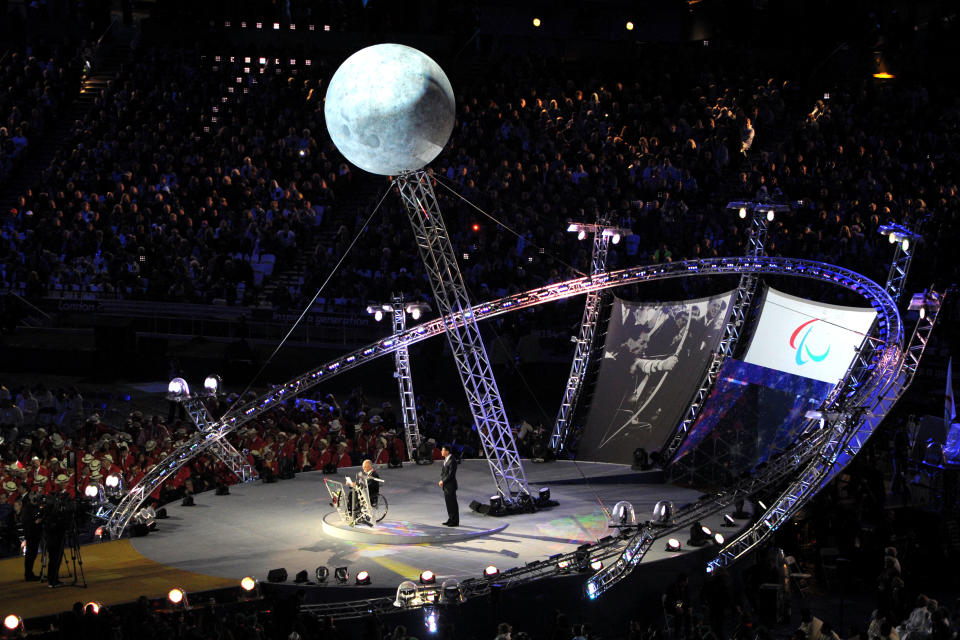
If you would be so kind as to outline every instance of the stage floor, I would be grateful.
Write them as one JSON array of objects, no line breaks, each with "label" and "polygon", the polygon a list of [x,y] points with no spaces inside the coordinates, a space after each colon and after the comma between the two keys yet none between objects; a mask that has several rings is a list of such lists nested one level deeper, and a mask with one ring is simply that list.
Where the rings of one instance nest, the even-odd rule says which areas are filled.
[{"label": "stage floor", "polygon": [[[549,486],[558,506],[533,513],[500,518],[481,515],[468,509],[471,499],[487,503],[494,483],[484,460],[466,460],[458,469],[461,527],[448,529],[440,524],[447,519],[441,491],[437,485],[440,464],[381,470],[382,492],[389,500],[389,511],[381,527],[399,535],[421,533],[425,544],[377,544],[381,537],[370,531],[369,540],[325,532],[340,520],[334,514],[324,519],[332,510],[321,472],[298,474],[295,479],[276,483],[233,486],[229,496],[216,496],[210,492],[197,496],[195,507],[168,506],[169,519],[159,522],[160,531],[132,541],[137,551],[152,560],[171,567],[219,577],[238,579],[250,574],[264,581],[270,569],[285,567],[291,580],[297,572],[306,568],[312,580],[317,566],[348,567],[352,576],[359,570],[369,570],[374,585],[395,587],[403,579],[416,579],[424,568],[433,570],[439,579],[477,577],[491,563],[503,570],[573,549],[586,542],[593,542],[611,533],[601,503],[609,510],[621,499],[632,502],[639,520],[647,520],[657,500],[671,500],[678,507],[699,497],[696,492],[667,485],[635,483],[637,474],[621,464],[559,462],[524,465],[531,487]],[[356,467],[329,477],[342,481],[347,472],[354,476]],[[586,476],[603,482],[569,484]],[[445,534],[461,537],[448,542],[442,539]],[[362,537],[368,528],[356,527],[356,533]],[[652,553],[649,562],[662,558],[660,553]]]},{"label": "stage floor", "polygon": [[[291,581],[299,570],[306,570],[313,581],[317,566],[348,567],[352,578],[360,570],[370,571],[373,587],[339,586],[330,578],[323,588],[343,590],[335,599],[359,597],[371,589],[394,589],[404,579],[416,580],[423,569],[432,569],[440,581],[480,576],[486,566],[493,564],[502,571],[558,553],[570,552],[578,546],[617,532],[608,528],[606,512],[622,499],[633,503],[639,522],[648,519],[657,500],[672,500],[677,509],[700,496],[696,491],[640,481],[642,476],[623,465],[563,461],[546,464],[525,463],[528,481],[535,490],[546,485],[559,505],[533,513],[499,518],[477,514],[469,509],[471,499],[487,503],[494,484],[485,460],[466,460],[458,470],[461,528],[441,527],[447,516],[438,483],[439,464],[382,470],[383,492],[391,504],[382,529],[364,540],[364,527],[345,531],[329,503],[324,477],[342,480],[346,474],[355,475],[357,468],[346,469],[331,477],[314,471],[272,484],[256,483],[231,487],[231,495],[199,494],[195,506],[167,505],[170,518],[158,521],[159,530],[147,536],[89,545],[82,548],[88,589],[48,589],[38,583],[24,583],[22,557],[0,560],[0,587],[6,608],[27,619],[67,611],[75,601],[97,600],[108,605],[134,601],[140,594],[159,599],[174,585],[193,592],[235,585],[248,574],[266,582],[268,570],[284,567]],[[645,557],[642,565],[680,559],[697,549],[671,554],[658,541]],[[429,542],[398,544],[380,543],[383,535],[422,536]],[[720,514],[703,522],[712,528],[721,527]],[[738,530],[721,529],[726,537]],[[686,544],[686,533],[677,536]]]}]

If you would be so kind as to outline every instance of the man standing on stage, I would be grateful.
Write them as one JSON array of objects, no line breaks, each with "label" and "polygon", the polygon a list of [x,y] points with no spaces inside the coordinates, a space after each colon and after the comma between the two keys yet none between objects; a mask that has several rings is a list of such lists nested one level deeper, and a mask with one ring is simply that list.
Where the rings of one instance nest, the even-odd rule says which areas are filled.
[{"label": "man standing on stage", "polygon": [[457,467],[457,463],[448,446],[444,445],[440,450],[444,460],[441,470],[441,477],[439,484],[443,491],[448,518],[442,525],[453,527],[459,526],[459,514],[458,505],[456,497],[457,485],[456,475]]}]

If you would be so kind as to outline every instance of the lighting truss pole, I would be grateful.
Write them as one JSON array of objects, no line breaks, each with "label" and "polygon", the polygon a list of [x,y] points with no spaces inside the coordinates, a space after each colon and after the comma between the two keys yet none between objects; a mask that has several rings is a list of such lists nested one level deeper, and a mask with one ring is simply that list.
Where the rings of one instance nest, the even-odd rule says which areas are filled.
[{"label": "lighting truss pole", "polygon": [[[753,272],[745,272],[741,276],[733,296],[733,304],[724,326],[720,341],[706,370],[681,421],[667,439],[661,453],[661,458],[669,464],[679,449],[700,412],[710,392],[725,361],[732,356],[736,348],[755,294],[758,278]],[[776,215],[791,210],[789,205],[772,203],[735,201],[727,204],[726,209],[738,211],[740,218],[744,220],[749,213],[751,220],[751,231],[748,238],[746,258],[764,257],[768,223],[774,220]]]},{"label": "lighting truss pole", "polygon": [[[394,351],[395,361],[395,376],[398,382],[408,460],[413,461],[421,442],[408,350],[404,344]],[[429,305],[405,303],[403,294],[393,296],[391,303],[367,306],[367,312],[373,314],[378,322],[381,318],[384,312],[391,314],[393,325],[393,335],[397,336],[406,330],[406,314],[410,313],[415,321],[419,319],[423,311],[430,311]]]},{"label": "lighting truss pole", "polygon": [[[570,433],[570,423],[580,395],[593,348],[597,323],[601,312],[604,291],[592,291],[587,294],[579,334],[575,341],[575,350],[570,372],[551,437],[550,446],[558,456],[563,453],[568,444]],[[591,262],[591,277],[605,273],[607,268],[607,258],[610,242],[617,244],[622,236],[633,235],[631,230],[612,227],[607,219],[601,215],[596,224],[571,223],[566,231],[576,232],[581,240],[589,233],[593,235],[593,246]]]},{"label": "lighting truss pole", "polygon": [[[507,504],[513,504],[522,496],[527,500],[531,499],[530,491],[497,385],[450,241],[429,175],[423,170],[398,175],[394,180],[411,222],[421,257],[424,262],[439,311],[447,326],[446,333],[497,490]],[[454,320],[455,312],[463,318],[462,326]]]},{"label": "lighting truss pole", "polygon": [[895,245],[895,254],[888,273],[886,288],[894,301],[898,302],[903,293],[913,256],[917,246],[922,236],[914,230],[898,224],[887,224],[879,227],[878,232],[888,237],[890,242]]},{"label": "lighting truss pole", "polygon": [[[258,475],[256,471],[243,455],[225,439],[216,439],[211,446],[211,453],[227,466],[241,482],[245,483],[254,481],[258,479]],[[218,428],[219,424],[211,415],[204,403],[203,397],[189,396],[179,400],[190,418],[201,433],[212,433]]]}]

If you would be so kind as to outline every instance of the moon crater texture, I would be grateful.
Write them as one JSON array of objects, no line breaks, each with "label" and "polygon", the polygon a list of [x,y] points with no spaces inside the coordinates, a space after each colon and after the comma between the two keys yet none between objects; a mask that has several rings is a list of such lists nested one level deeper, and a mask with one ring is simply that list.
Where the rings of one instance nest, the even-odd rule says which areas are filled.
[{"label": "moon crater texture", "polygon": [[324,110],[328,131],[335,146],[352,164],[374,174],[393,175],[422,168],[439,155],[450,136],[455,122],[455,102],[452,88],[446,75],[437,63],[419,50],[399,44],[379,44],[359,50],[344,61],[331,78],[326,95]]}]

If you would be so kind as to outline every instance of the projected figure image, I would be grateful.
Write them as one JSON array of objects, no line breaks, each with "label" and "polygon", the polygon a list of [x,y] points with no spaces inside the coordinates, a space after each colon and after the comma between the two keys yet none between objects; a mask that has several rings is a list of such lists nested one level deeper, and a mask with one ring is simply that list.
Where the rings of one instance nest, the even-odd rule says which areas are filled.
[{"label": "projected figure image", "polygon": [[617,300],[608,328],[602,364],[586,430],[581,444],[581,455],[608,462],[629,463],[635,448],[659,449],[668,433],[677,425],[717,345],[729,312],[731,294],[725,293],[717,296],[682,302],[662,303],[631,303]]},{"label": "projected figure image", "polygon": [[[664,412],[663,401],[670,402],[671,398],[665,397],[656,402],[659,392],[691,343],[698,342],[691,333],[694,315],[688,307],[674,306],[661,313],[650,307],[635,310],[633,315],[635,326],[642,331],[637,337],[626,340],[615,353],[605,352],[605,358],[626,360],[630,362],[628,371],[632,379],[622,397],[617,411],[600,444],[601,448],[621,439],[632,441],[638,432],[649,432]],[[697,316],[702,315],[697,308]]]}]

